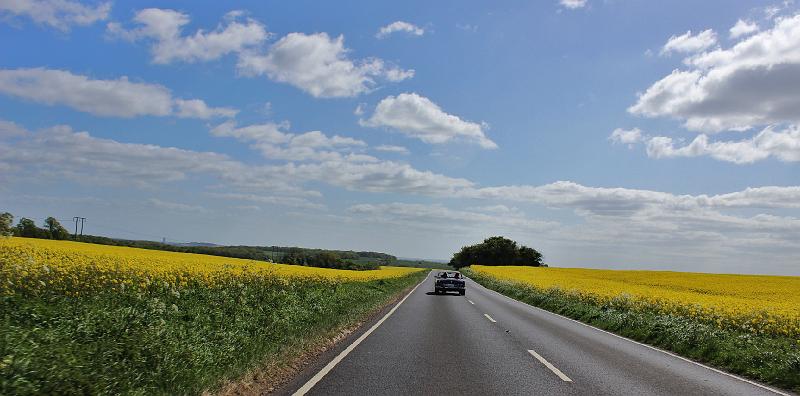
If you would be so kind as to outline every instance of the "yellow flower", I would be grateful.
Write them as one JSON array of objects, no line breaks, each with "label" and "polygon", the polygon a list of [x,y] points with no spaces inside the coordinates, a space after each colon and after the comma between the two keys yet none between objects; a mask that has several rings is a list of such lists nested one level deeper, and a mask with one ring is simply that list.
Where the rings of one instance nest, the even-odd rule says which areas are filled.
[{"label": "yellow flower", "polygon": [[752,275],[712,274],[660,271],[634,271],[557,268],[488,266],[471,266],[474,271],[497,279],[527,284],[543,290],[558,288],[582,299],[603,304],[625,304],[632,309],[655,310],[662,313],[686,316],[714,323],[721,327],[746,328],[755,333],[786,335],[800,339],[800,277]]},{"label": "yellow flower", "polygon": [[96,290],[115,287],[130,288],[145,288],[156,283],[169,287],[185,285],[191,282],[202,282],[208,285],[220,284],[235,278],[241,280],[263,278],[278,279],[282,281],[310,279],[333,282],[364,281],[401,277],[422,269],[402,267],[382,267],[378,270],[362,271],[341,270],[270,263],[259,261],[195,254],[182,253],[80,243],[76,242],[20,238],[0,238],[0,292],[7,295],[12,294],[17,290],[62,290],[69,295],[87,290]]}]

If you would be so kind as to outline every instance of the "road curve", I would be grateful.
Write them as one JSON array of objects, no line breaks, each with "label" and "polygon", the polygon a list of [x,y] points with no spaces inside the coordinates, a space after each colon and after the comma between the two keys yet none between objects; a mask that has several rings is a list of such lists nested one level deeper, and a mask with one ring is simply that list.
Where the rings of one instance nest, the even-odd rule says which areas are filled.
[{"label": "road curve", "polygon": [[[362,330],[363,339],[340,360],[324,355],[325,361],[303,373],[280,393],[293,394],[299,389],[310,395],[407,395],[430,394],[497,395],[763,395],[790,394],[726,375],[671,355],[510,299],[467,279],[467,296],[433,294],[433,277],[429,277],[371,332]],[[336,352],[338,354],[348,346],[343,344]],[[321,370],[323,364],[328,364],[328,370]]]}]

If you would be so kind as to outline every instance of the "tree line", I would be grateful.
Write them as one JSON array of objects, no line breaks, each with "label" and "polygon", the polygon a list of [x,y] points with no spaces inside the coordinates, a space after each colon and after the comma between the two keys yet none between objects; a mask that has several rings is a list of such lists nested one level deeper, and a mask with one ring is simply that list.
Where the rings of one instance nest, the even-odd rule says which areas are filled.
[{"label": "tree line", "polygon": [[69,231],[59,223],[57,219],[49,217],[45,220],[43,228],[38,227],[33,220],[24,217],[20,219],[17,225],[13,227],[13,215],[7,212],[0,214],[0,236],[12,236],[34,238],[64,240],[71,239]]},{"label": "tree line", "polygon": [[[119,239],[93,235],[81,235],[76,238],[82,242],[106,245],[130,247],[157,250],[211,255],[236,258],[308,266],[340,269],[363,270],[377,269],[380,265],[390,265],[397,260],[395,256],[378,252],[329,250],[274,246],[193,246],[169,244],[152,241]],[[77,239],[53,217],[48,217],[44,223],[44,227],[38,227],[33,220],[22,217],[17,225],[13,225],[14,216],[6,212],[0,215],[0,236],[9,236],[44,239],[69,240]]]}]

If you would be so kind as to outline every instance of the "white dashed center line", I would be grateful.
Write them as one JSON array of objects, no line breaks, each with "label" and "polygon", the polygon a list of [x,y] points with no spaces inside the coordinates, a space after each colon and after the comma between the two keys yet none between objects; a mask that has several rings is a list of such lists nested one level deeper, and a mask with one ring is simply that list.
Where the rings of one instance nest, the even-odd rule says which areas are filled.
[{"label": "white dashed center line", "polygon": [[490,316],[488,314],[484,314],[484,315],[490,322],[495,323],[496,323],[496,320],[495,320]]},{"label": "white dashed center line", "polygon": [[549,369],[559,377],[565,382],[571,382],[573,381],[562,372],[533,350],[528,350],[528,352]]}]

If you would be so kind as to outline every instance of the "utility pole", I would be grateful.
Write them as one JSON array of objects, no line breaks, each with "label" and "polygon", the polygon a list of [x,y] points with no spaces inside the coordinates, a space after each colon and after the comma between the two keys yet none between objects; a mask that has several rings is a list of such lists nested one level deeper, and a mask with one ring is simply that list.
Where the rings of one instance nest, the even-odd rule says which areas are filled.
[{"label": "utility pole", "polygon": [[84,222],[87,218],[81,217],[76,216],[72,218],[75,223],[75,232],[73,235],[74,238],[77,239],[78,233],[78,224],[80,221],[80,236],[84,235],[83,234],[83,228]]}]

